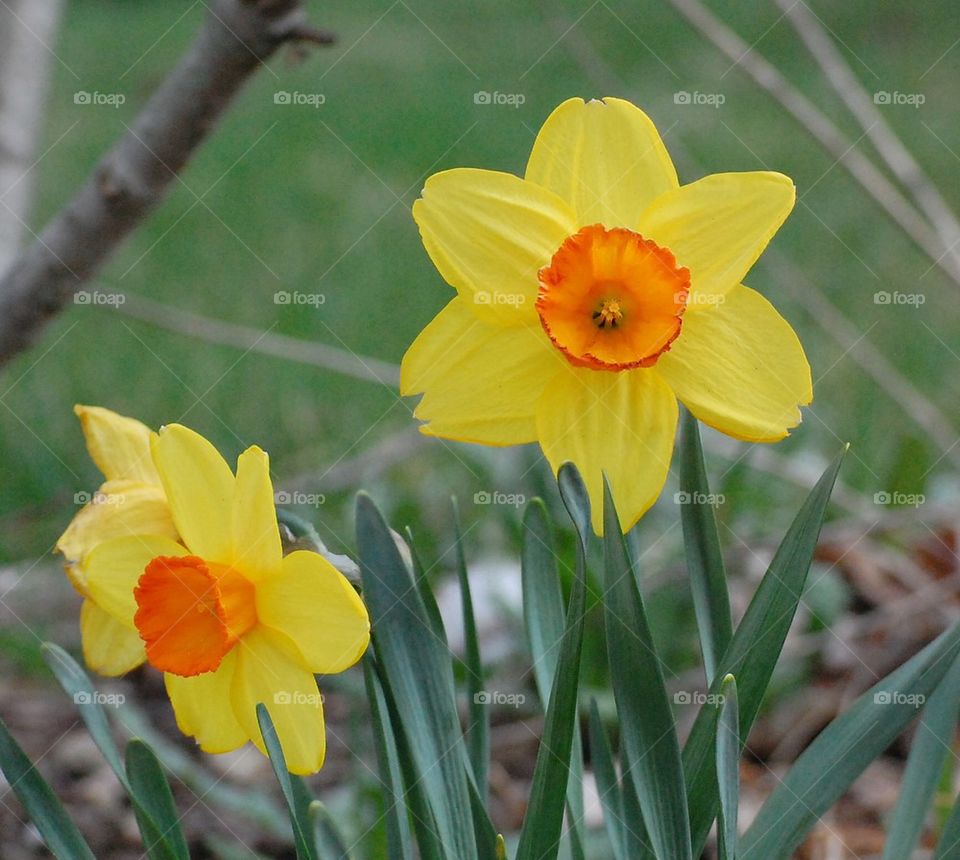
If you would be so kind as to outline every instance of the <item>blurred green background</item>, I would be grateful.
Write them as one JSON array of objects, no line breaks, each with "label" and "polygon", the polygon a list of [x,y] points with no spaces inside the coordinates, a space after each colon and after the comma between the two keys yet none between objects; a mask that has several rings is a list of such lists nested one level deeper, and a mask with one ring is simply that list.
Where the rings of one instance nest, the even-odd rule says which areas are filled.
[{"label": "blurred green background", "polygon": [[[159,210],[125,245],[91,289],[143,296],[190,312],[398,363],[407,345],[451,296],[421,247],[409,210],[427,174],[462,164],[521,173],[536,130],[554,106],[570,96],[621,95],[644,107],[664,134],[684,182],[712,172],[770,167],[794,177],[802,201],[748,279],[797,327],[814,369],[816,399],[802,426],[775,451],[814,468],[848,439],[854,445],[843,478],[870,497],[877,490],[919,491],[948,470],[943,454],[917,427],[907,409],[850,359],[851,343],[832,338],[803,297],[812,287],[828,297],[869,341],[955,422],[960,421],[957,289],[794,119],[697,33],[669,4],[646,2],[448,4],[424,0],[309,5],[312,19],[339,34],[334,48],[277,56],[250,83]],[[429,441],[367,481],[364,454],[412,425],[412,403],[400,400],[391,387],[166,330],[106,306],[74,306],[55,320],[33,349],[5,370],[0,416],[0,553],[6,562],[44,555],[75,511],[74,494],[98,485],[71,408],[75,402],[101,404],[156,425],[180,420],[210,437],[230,458],[254,441],[270,451],[277,483],[327,497],[312,515],[334,547],[352,543],[351,487],[326,486],[328,469],[350,460],[389,511],[430,533],[446,531],[446,499],[451,492],[463,499],[463,518],[499,535],[514,512],[470,504],[476,492],[553,493],[535,449],[492,458],[487,451]],[[133,117],[188,44],[205,12],[203,3],[74,0],[59,42],[32,224],[38,229],[65,202]],[[955,198],[960,116],[955,110],[958,63],[953,3],[879,4],[812,3],[868,91],[922,92],[925,104],[883,106],[884,115],[947,196]],[[773,3],[711,4],[713,9],[832,118],[867,155],[871,148]],[[771,501],[800,499],[800,487],[751,474],[748,446],[746,459],[731,471],[723,459],[710,460],[719,485],[738,484],[738,508],[721,513],[760,531],[782,528],[795,504],[777,509]],[[877,290],[921,292],[924,305],[876,305]],[[122,107],[74,104],[77,91],[124,94]],[[277,291],[324,295],[321,306],[275,304]],[[522,94],[521,106],[476,104],[477,91]],[[720,107],[675,103],[680,91],[723,94]],[[677,521],[669,488],[647,528]],[[276,93],[323,94],[322,105],[277,104]]]}]

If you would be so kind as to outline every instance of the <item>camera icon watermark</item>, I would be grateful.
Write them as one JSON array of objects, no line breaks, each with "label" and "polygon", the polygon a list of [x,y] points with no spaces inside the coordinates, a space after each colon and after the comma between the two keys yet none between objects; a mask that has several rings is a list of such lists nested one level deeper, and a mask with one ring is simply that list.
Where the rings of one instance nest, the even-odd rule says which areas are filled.
[{"label": "camera icon watermark", "polygon": [[474,694],[473,700],[475,704],[482,705],[488,705],[507,706],[518,708],[522,706],[526,700],[526,696],[521,693],[508,693],[496,690],[491,691],[479,691]]},{"label": "camera icon watermark", "polygon": [[718,306],[724,304],[726,300],[726,296],[721,294],[699,292],[679,291],[674,294],[674,302],[677,304],[682,304],[688,307],[707,307]]},{"label": "camera icon watermark", "polygon": [[274,293],[273,301],[275,305],[283,305],[312,306],[318,308],[325,304],[326,299],[325,294],[317,293],[304,293],[297,291],[278,291]]},{"label": "camera icon watermark", "polygon": [[527,299],[526,295],[519,293],[509,293],[481,290],[474,293],[474,303],[480,305],[505,305],[517,307],[524,305]]},{"label": "camera icon watermark", "polygon": [[926,300],[925,294],[921,293],[905,293],[898,291],[879,291],[874,293],[873,300],[875,305],[902,305],[911,306],[918,308],[924,304]]},{"label": "camera icon watermark", "polygon": [[478,91],[473,94],[473,104],[480,105],[507,106],[517,109],[525,103],[526,99],[525,95],[521,93],[503,93],[496,91],[492,92],[486,91]]},{"label": "camera icon watermark", "polygon": [[127,297],[122,293],[109,293],[96,290],[91,291],[81,290],[74,293],[73,300],[76,305],[106,306],[115,307],[119,307],[125,303]]},{"label": "camera icon watermark", "polygon": [[885,506],[910,507],[917,508],[924,504],[926,500],[924,494],[916,493],[905,493],[897,491],[879,491],[874,494],[873,499],[874,504]]},{"label": "camera icon watermark", "polygon": [[106,493],[99,491],[92,493],[85,491],[79,491],[74,494],[73,500],[75,505],[88,505],[86,504],[120,506],[126,503],[126,495],[121,493]]},{"label": "camera icon watermark", "polygon": [[292,92],[288,91],[278,91],[274,93],[273,100],[274,104],[286,106],[305,106],[312,107],[316,109],[326,103],[326,95],[322,93],[308,93],[296,91]]},{"label": "camera icon watermark", "polygon": [[308,493],[297,491],[276,491],[274,495],[274,502],[278,505],[302,505],[316,507],[323,505],[326,501],[325,495],[320,493]]},{"label": "camera icon watermark", "polygon": [[726,96],[721,93],[705,93],[697,91],[678,91],[673,94],[674,104],[682,106],[708,106],[716,109],[722,106],[726,101]]},{"label": "camera icon watermark", "polygon": [[926,102],[926,96],[922,93],[908,93],[897,91],[876,91],[873,95],[873,100],[876,105],[885,106],[908,106],[918,108]]},{"label": "camera icon watermark", "polygon": [[119,707],[125,702],[125,695],[118,693],[102,693],[98,691],[79,691],[74,694],[73,698],[75,705],[93,705]]},{"label": "camera icon watermark", "polygon": [[76,91],[73,96],[73,101],[75,105],[86,106],[108,106],[117,109],[123,105],[127,100],[125,95],[121,93],[108,93],[81,91]]},{"label": "camera icon watermark", "polygon": [[883,706],[892,705],[896,705],[900,706],[904,705],[913,707],[918,709],[924,706],[926,702],[926,696],[922,694],[907,694],[900,691],[892,690],[882,690],[874,693],[873,700],[874,704]]}]

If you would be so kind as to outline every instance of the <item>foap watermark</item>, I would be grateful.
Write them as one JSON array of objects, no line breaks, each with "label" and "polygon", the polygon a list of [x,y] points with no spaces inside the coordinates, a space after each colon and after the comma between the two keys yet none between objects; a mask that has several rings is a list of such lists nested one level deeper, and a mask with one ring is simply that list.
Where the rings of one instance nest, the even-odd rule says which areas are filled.
[{"label": "foap watermark", "polygon": [[718,306],[726,302],[726,295],[706,292],[698,292],[678,291],[674,296],[675,304],[680,304],[689,307],[694,306],[701,307]]},{"label": "foap watermark", "polygon": [[905,705],[914,707],[916,709],[923,707],[926,702],[926,695],[913,693],[909,694],[894,690],[882,690],[874,693],[873,700],[875,705]]},{"label": "foap watermark", "polygon": [[673,700],[674,704],[679,705],[694,705],[701,706],[705,705],[716,706],[722,705],[725,701],[725,694],[700,691],[678,691],[674,693]]},{"label": "foap watermark", "polygon": [[525,504],[526,498],[523,494],[513,493],[504,493],[497,491],[484,491],[475,492],[473,499],[475,504],[480,505],[506,505],[518,508]]},{"label": "foap watermark", "polygon": [[126,495],[119,493],[106,493],[99,491],[92,493],[85,491],[79,491],[73,495],[75,505],[84,505],[88,504],[120,506],[126,503]]},{"label": "foap watermark", "polygon": [[74,92],[73,101],[75,105],[88,106],[107,106],[117,109],[127,101],[126,96],[122,93],[105,93],[97,91],[93,92],[83,91]]},{"label": "foap watermark", "polygon": [[698,491],[691,492],[681,491],[674,494],[674,503],[680,505],[696,504],[701,505],[708,505],[715,508],[725,504],[725,495],[721,493],[705,493]]},{"label": "foap watermark", "polygon": [[74,694],[73,698],[76,705],[89,705],[93,704],[103,706],[119,707],[125,703],[125,695],[120,693],[104,693],[97,691],[79,691]]},{"label": "foap watermark", "polygon": [[311,93],[296,91],[292,92],[286,91],[278,91],[274,93],[273,101],[275,105],[294,106],[305,106],[314,108],[318,108],[326,103],[326,95],[322,93]]},{"label": "foap watermark", "polygon": [[522,93],[505,93],[497,91],[492,92],[486,91],[476,91],[473,96],[474,104],[481,105],[508,106],[517,109],[526,102],[526,96]]},{"label": "foap watermark", "polygon": [[898,291],[879,291],[874,293],[873,300],[875,305],[899,305],[912,306],[917,308],[925,304],[926,298],[924,293],[905,293]]},{"label": "foap watermark", "polygon": [[297,291],[277,291],[274,295],[274,304],[279,305],[291,305],[320,307],[325,304],[326,299],[325,294],[317,293],[304,293]]},{"label": "foap watermark", "polygon": [[925,94],[916,92],[910,93],[895,91],[891,92],[887,91],[878,91],[873,94],[873,100],[876,105],[887,106],[909,106],[918,108],[924,104],[926,100]]},{"label": "foap watermark", "polygon": [[924,494],[914,493],[905,493],[897,491],[879,491],[873,495],[874,504],[886,506],[911,507],[918,508],[926,502]]},{"label": "foap watermark", "polygon": [[73,299],[75,304],[80,305],[88,305],[118,307],[124,304],[126,300],[126,296],[122,293],[112,293],[95,290],[91,291],[81,290],[74,293]]},{"label": "foap watermark", "polygon": [[474,303],[480,305],[508,305],[517,307],[525,304],[527,298],[524,294],[518,293],[508,293],[493,291],[477,291],[474,295]]},{"label": "foap watermark", "polygon": [[308,493],[297,491],[277,491],[274,495],[275,504],[284,505],[306,505],[316,507],[325,504],[326,498],[324,494],[318,493]]},{"label": "foap watermark", "polygon": [[726,96],[721,93],[707,93],[696,91],[678,91],[673,94],[673,100],[676,105],[687,106],[709,106],[715,108],[721,107],[726,102]]},{"label": "foap watermark", "polygon": [[522,707],[526,700],[526,696],[521,693],[508,693],[496,690],[490,691],[479,691],[474,694],[474,704],[485,705],[510,706],[516,708]]},{"label": "foap watermark", "polygon": [[274,693],[274,704],[282,706],[291,705],[306,705],[319,708],[324,702],[324,695],[318,691],[316,692],[292,691],[281,690]]}]

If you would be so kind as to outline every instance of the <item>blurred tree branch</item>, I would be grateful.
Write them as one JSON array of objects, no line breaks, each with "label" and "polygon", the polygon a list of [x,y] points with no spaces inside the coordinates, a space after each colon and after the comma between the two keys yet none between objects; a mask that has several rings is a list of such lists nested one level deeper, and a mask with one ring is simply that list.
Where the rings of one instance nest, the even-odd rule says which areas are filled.
[{"label": "blurred tree branch", "polygon": [[28,216],[33,187],[31,172],[42,124],[53,56],[48,47],[55,37],[64,6],[63,0],[6,0],[0,7],[0,272],[13,259],[22,241],[25,222]]},{"label": "blurred tree branch", "polygon": [[215,0],[208,5],[209,12],[192,45],[151,98],[127,132],[101,161],[76,196],[56,215],[39,236],[9,267],[0,279],[0,365],[28,347],[39,330],[103,264],[115,248],[153,210],[249,76],[256,72],[277,49],[287,43],[330,44],[334,37],[309,25],[300,0]]}]

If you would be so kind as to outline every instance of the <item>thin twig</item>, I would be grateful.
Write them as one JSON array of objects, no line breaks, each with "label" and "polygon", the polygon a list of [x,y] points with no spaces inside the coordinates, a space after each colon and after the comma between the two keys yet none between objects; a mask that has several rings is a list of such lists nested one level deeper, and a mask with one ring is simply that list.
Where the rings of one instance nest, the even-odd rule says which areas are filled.
[{"label": "thin twig", "polygon": [[309,27],[300,0],[212,0],[207,17],[191,47],[148,102],[130,128],[98,166],[74,199],[51,221],[34,243],[16,260],[0,281],[0,365],[28,346],[46,321],[63,307],[80,285],[94,275],[125,237],[160,203],[169,187],[210,132],[242,85],[281,45],[307,39],[313,43],[329,43],[328,36]]},{"label": "thin twig", "polygon": [[804,2],[793,0],[776,0],[839,96],[847,106],[884,161],[906,189],[937,231],[956,264],[960,265],[960,223],[951,208],[914,158],[889,125],[860,81],[853,73],[819,19]]}]

